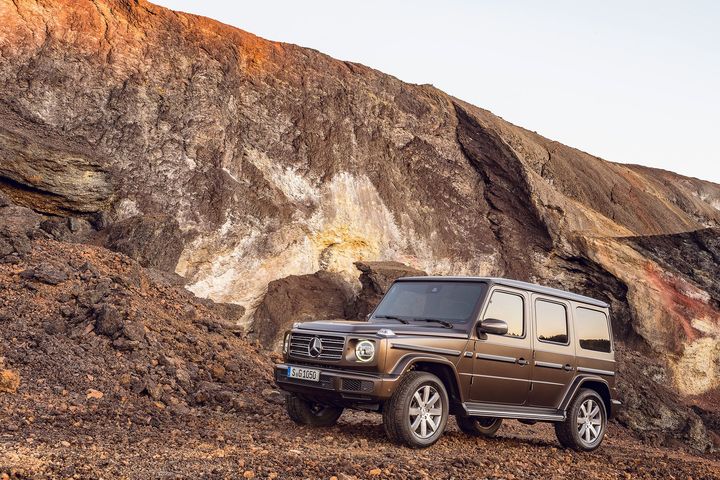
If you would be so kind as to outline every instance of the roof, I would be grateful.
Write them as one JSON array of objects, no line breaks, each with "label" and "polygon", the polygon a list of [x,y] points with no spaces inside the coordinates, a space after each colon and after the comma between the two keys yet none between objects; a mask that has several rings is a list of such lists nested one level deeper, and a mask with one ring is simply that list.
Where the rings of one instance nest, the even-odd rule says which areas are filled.
[{"label": "roof", "polygon": [[399,281],[467,281],[482,282],[490,284],[501,285],[533,292],[567,300],[574,301],[608,309],[610,305],[603,301],[582,295],[562,290],[521,281],[510,279],[494,277],[454,276],[417,276],[415,277],[403,277],[396,279]]}]

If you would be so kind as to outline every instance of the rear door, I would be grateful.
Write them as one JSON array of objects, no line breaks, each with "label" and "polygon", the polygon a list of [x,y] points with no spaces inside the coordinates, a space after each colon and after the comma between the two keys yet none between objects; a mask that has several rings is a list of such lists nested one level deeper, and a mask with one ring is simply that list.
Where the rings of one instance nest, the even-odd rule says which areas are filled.
[{"label": "rear door", "polygon": [[540,295],[532,294],[534,325],[533,345],[534,351],[532,385],[528,398],[528,405],[540,407],[557,407],[561,401],[567,385],[571,382],[575,375],[576,363],[571,306],[569,302]]},{"label": "rear door", "polygon": [[487,334],[479,338],[475,328],[472,333],[475,341],[472,376],[470,387],[469,400],[473,402],[521,405],[525,403],[530,388],[532,344],[529,326],[529,295],[525,292],[503,287],[495,287],[489,292],[487,304],[481,313],[479,320],[493,318],[505,321],[509,326],[507,335]]}]

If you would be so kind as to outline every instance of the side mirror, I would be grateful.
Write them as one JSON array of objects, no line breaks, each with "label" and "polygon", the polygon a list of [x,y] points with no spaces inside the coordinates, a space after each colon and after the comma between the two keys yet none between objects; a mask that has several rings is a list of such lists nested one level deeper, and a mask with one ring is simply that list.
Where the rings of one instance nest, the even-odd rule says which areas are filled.
[{"label": "side mirror", "polygon": [[488,318],[484,320],[477,326],[478,336],[485,333],[490,334],[501,335],[505,335],[508,330],[508,326],[506,322],[502,320],[492,318]]}]

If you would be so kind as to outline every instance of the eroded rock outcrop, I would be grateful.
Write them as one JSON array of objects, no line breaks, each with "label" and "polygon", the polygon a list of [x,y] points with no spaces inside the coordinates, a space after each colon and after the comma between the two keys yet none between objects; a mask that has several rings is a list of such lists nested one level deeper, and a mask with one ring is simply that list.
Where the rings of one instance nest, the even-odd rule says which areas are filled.
[{"label": "eroded rock outcrop", "polygon": [[345,319],[345,307],[352,297],[352,289],[339,274],[321,271],[309,275],[291,276],[271,282],[262,302],[254,313],[252,334],[267,348],[279,350],[282,342],[284,332],[292,327],[293,322],[336,319]]},{"label": "eroded rock outcrop", "polygon": [[360,272],[359,280],[362,287],[358,294],[348,306],[346,309],[346,317],[352,319],[364,319],[378,304],[390,286],[397,278],[409,276],[424,276],[428,273],[398,262],[386,261],[378,261],[374,262],[356,262],[355,265]]}]

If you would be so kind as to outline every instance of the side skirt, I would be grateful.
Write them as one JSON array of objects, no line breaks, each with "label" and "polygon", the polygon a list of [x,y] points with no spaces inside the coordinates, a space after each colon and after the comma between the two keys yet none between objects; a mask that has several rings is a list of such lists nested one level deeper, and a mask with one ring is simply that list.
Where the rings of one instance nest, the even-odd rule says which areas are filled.
[{"label": "side skirt", "polygon": [[479,403],[466,402],[462,404],[465,412],[469,416],[482,416],[515,419],[542,421],[548,421],[552,422],[565,420],[565,411],[552,408],[533,407]]}]

